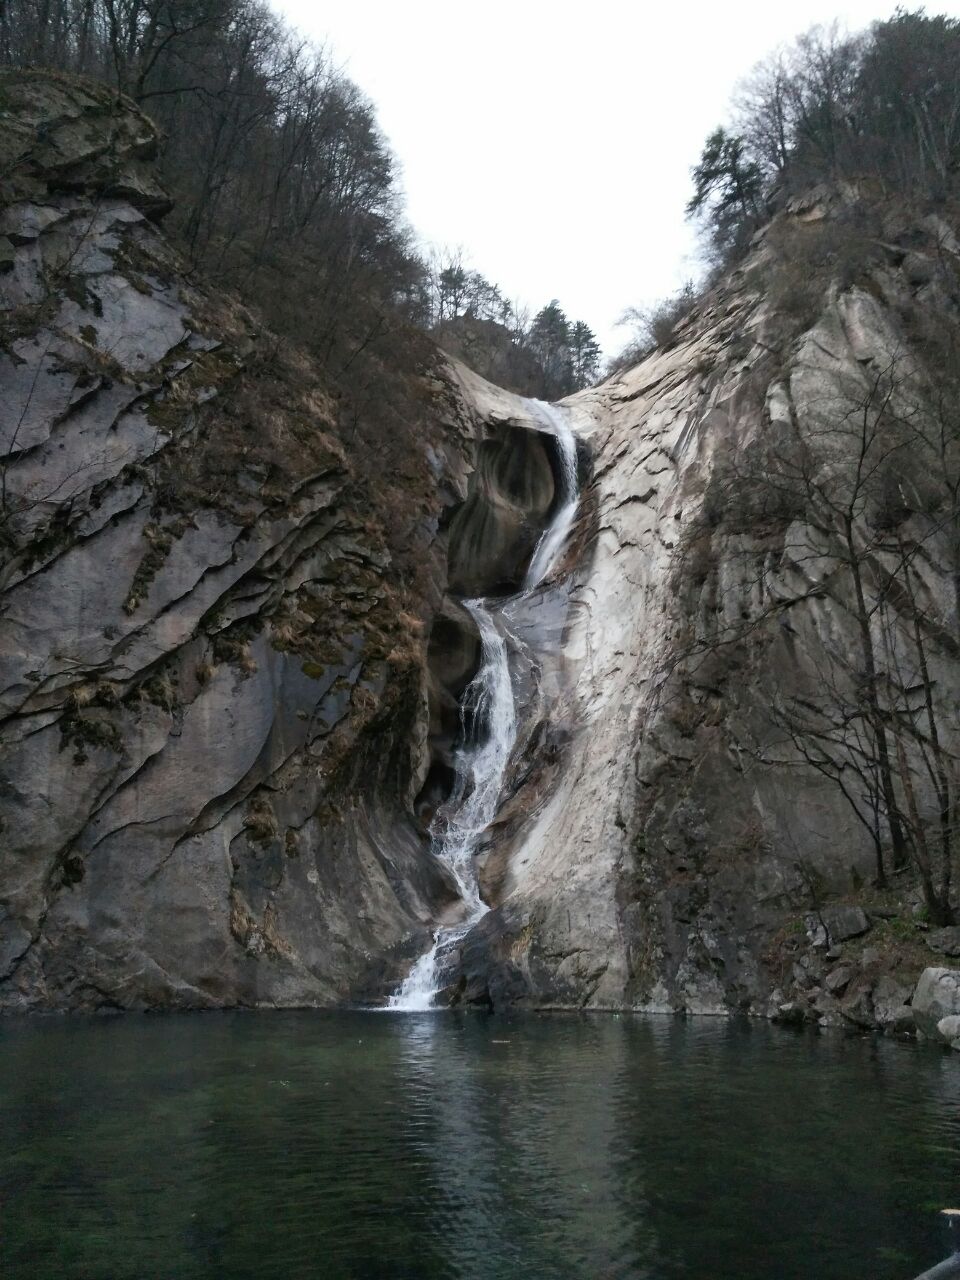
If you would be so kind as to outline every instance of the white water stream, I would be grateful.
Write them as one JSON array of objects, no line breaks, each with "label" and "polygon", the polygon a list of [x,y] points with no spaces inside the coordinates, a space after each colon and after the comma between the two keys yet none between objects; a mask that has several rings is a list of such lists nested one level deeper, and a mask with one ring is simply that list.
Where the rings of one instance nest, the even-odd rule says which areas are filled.
[{"label": "white water stream", "polygon": [[579,493],[577,474],[577,450],[576,439],[565,414],[554,406],[540,401],[532,401],[540,417],[552,427],[557,440],[561,474],[560,504],[541,537],[526,573],[521,594],[525,594],[535,589],[549,573],[569,534],[578,507]]},{"label": "white water stream", "polygon": [[481,642],[480,668],[463,695],[463,725],[473,725],[478,741],[465,741],[456,756],[456,780],[453,792],[433,822],[432,835],[437,856],[452,870],[463,900],[464,916],[456,925],[437,929],[432,947],[417,961],[386,1007],[400,1011],[420,1011],[432,1008],[438,988],[441,959],[460,942],[489,909],[481,899],[474,857],[478,844],[495,815],[503,780],[517,734],[516,711],[510,664],[509,639],[502,614],[505,605],[532,592],[547,577],[565,543],[577,511],[578,496],[576,439],[562,411],[541,401],[529,401],[535,413],[557,438],[560,470],[556,509],[535,550],[519,594],[506,600],[490,601],[479,599],[462,601],[476,622]]}]

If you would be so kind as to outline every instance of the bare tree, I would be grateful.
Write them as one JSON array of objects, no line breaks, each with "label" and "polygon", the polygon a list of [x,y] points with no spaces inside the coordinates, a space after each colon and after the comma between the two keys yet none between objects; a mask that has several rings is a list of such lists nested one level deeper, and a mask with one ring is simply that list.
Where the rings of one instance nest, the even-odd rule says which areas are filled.
[{"label": "bare tree", "polygon": [[[716,537],[758,577],[754,597],[767,603],[729,619],[723,600],[716,601],[714,629],[701,627],[678,660],[688,672],[728,646],[736,646],[812,596],[829,605],[817,641],[786,687],[771,679],[760,698],[770,731],[765,758],[812,769],[834,786],[871,840],[878,884],[884,884],[889,870],[914,865],[932,921],[952,922],[951,895],[960,806],[957,709],[937,673],[959,656],[954,596],[958,477],[932,389],[938,382],[904,354],[882,369],[842,377],[834,393],[795,406],[788,385],[775,386],[778,409],[749,449],[729,459],[715,476],[701,523],[687,533],[685,577],[694,576],[698,547]],[[780,589],[763,589],[771,563],[737,533],[762,531],[781,542],[776,558]],[[936,458],[941,459],[937,482],[920,485]],[[782,588],[797,576],[804,585],[790,596]],[[942,588],[949,584],[947,613]]]}]

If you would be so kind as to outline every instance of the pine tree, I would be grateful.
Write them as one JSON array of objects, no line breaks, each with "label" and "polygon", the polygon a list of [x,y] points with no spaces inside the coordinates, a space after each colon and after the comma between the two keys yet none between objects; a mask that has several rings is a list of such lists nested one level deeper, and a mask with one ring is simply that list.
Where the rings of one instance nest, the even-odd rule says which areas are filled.
[{"label": "pine tree", "polygon": [[583,321],[577,321],[570,330],[570,343],[573,389],[580,390],[592,384],[598,378],[600,362],[600,347],[592,330]]},{"label": "pine tree", "polygon": [[535,316],[531,324],[528,337],[528,348],[537,360],[543,375],[541,394],[546,399],[558,399],[572,390],[572,360],[570,346],[570,323],[555,298]]},{"label": "pine tree", "polygon": [[760,166],[749,157],[743,136],[732,134],[719,127],[707,138],[699,163],[693,168],[694,193],[687,205],[688,215],[705,212],[718,238],[724,239],[731,227],[738,228],[748,225],[760,214],[763,182]]}]

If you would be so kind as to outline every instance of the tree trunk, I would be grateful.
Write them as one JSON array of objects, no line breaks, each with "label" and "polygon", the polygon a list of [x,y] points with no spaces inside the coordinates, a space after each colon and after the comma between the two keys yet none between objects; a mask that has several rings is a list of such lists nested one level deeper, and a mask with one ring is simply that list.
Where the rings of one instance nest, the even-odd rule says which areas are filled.
[{"label": "tree trunk", "polygon": [[859,560],[855,550],[852,519],[847,516],[843,522],[848,564],[855,587],[857,621],[860,634],[862,657],[866,679],[870,717],[876,740],[881,790],[891,836],[894,870],[902,869],[907,863],[907,845],[904,835],[895,793],[886,729],[879,703],[876,662]]}]

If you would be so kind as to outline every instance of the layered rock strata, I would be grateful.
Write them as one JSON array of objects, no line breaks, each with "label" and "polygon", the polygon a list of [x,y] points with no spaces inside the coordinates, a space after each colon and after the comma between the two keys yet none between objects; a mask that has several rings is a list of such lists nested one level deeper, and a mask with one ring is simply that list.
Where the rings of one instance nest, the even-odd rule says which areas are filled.
[{"label": "layered rock strata", "polygon": [[147,118],[103,89],[25,73],[3,79],[2,276],[2,614],[0,618],[2,858],[0,862],[0,1005],[6,1008],[139,1007],[328,1003],[348,999],[391,947],[414,946],[451,890],[412,811],[424,726],[422,636],[440,592],[429,579],[446,571],[438,517],[465,486],[459,439],[470,423],[424,424],[433,453],[414,460],[429,479],[415,552],[426,565],[426,593],[405,594],[395,566],[396,548],[376,515],[377,497],[337,438],[333,405],[309,360],[282,347],[239,306],[186,284],[178,257],[156,226],[168,203],[150,175],[158,138]]}]

